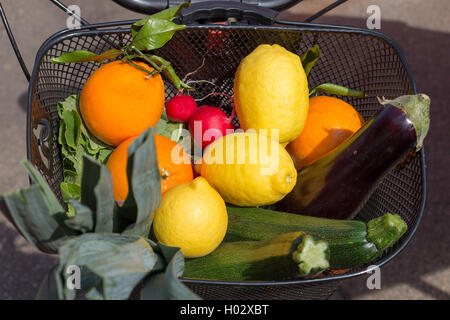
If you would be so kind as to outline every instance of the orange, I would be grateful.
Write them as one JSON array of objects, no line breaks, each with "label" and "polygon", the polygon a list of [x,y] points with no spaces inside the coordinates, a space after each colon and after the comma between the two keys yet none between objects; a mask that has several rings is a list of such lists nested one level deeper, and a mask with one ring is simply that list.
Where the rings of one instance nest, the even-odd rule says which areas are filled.
[{"label": "orange", "polygon": [[364,121],[358,112],[348,103],[338,98],[326,96],[317,96],[309,99],[309,110],[304,128],[298,137],[287,145],[286,149],[290,154],[294,161],[296,168],[300,169],[310,164],[323,157],[337,147],[359,129],[360,129]]},{"label": "orange", "polygon": [[194,166],[194,174],[196,174],[200,176],[201,174],[202,160],[201,158],[199,159],[195,162],[193,166]]},{"label": "orange", "polygon": [[163,194],[176,185],[193,180],[193,171],[191,161],[187,153],[175,142],[161,135],[155,135],[155,139],[159,169],[161,174],[162,194]]},{"label": "orange", "polygon": [[[161,135],[154,135],[159,169],[161,176],[161,190],[163,195],[171,188],[181,183],[193,180],[193,171],[189,156],[177,143]],[[115,200],[125,200],[128,194],[127,164],[128,154],[128,147],[136,137],[132,137],[123,142],[113,151],[108,160],[107,166],[112,175],[114,195]]]},{"label": "orange", "polygon": [[[160,118],[164,107],[165,93],[163,80],[159,74],[148,77],[149,74],[132,66],[128,62],[116,61],[103,65],[90,75],[83,88],[80,97],[80,111],[85,124],[91,133],[100,140],[115,147],[128,138],[139,135],[149,127],[155,125]],[[133,62],[140,67],[150,71],[154,69],[141,62]]]}]

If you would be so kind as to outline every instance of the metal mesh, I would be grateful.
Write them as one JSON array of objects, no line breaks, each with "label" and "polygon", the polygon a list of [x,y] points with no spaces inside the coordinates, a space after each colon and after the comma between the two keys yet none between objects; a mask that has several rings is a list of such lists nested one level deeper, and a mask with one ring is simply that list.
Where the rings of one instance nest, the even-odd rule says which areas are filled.
[{"label": "metal mesh", "polygon": [[298,299],[311,300],[323,300],[328,298],[335,292],[341,281],[328,281],[325,283],[297,284],[269,286],[235,286],[229,285],[225,286],[221,285],[200,284],[187,284],[187,286],[203,298],[217,300],[294,300]]},{"label": "metal mesh", "polygon": [[[343,98],[357,109],[366,120],[381,108],[375,97],[382,96],[390,98],[413,93],[413,84],[397,50],[386,40],[366,32],[294,28],[236,26],[232,27],[190,27],[176,34],[157,54],[172,62],[178,74],[182,76],[198,68],[204,59],[204,66],[190,80],[207,79],[216,85],[204,83],[196,85],[197,90],[193,94],[194,98],[200,98],[215,90],[232,95],[234,74],[241,59],[262,43],[277,43],[300,55],[309,47],[319,44],[322,55],[309,75],[309,88],[325,82],[330,82],[365,91],[369,96],[363,99],[348,97]],[[94,63],[51,64],[48,60],[69,50],[84,49],[100,53],[115,46],[120,47],[129,42],[130,38],[127,28],[104,30],[82,30],[67,32],[53,38],[40,51],[41,61],[35,68],[31,94],[29,150],[31,160],[40,170],[60,199],[59,183],[63,180],[60,150],[57,142],[59,123],[56,106],[58,102],[73,94],[79,94],[87,78],[99,65]],[[387,176],[361,211],[357,219],[368,220],[388,212],[400,214],[408,224],[409,230],[398,243],[377,261],[396,253],[403,245],[416,225],[423,201],[422,184],[423,170],[419,153],[402,170],[395,170]],[[272,298],[291,299],[328,297],[337,286],[336,280],[317,283],[276,286],[240,286],[197,284],[188,284],[204,298],[230,299],[243,298]],[[203,104],[217,105],[225,104],[224,110],[230,113],[231,107],[224,97],[216,96],[203,100]],[[166,80],[166,100],[176,94],[176,89]],[[51,134],[46,139],[40,131],[49,129]],[[48,119],[49,128],[44,125]]]}]

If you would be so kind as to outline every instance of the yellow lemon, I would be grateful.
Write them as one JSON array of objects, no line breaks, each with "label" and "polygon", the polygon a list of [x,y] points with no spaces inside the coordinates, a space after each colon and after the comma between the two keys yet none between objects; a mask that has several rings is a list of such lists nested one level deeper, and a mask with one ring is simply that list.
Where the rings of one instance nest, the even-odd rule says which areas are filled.
[{"label": "yellow lemon", "polygon": [[296,183],[297,173],[292,160],[288,153],[274,138],[250,130],[246,132],[238,132],[224,136],[210,144],[205,150],[201,167],[201,174],[220,194],[226,202],[240,206],[255,206],[272,204],[280,200],[291,191]]},{"label": "yellow lemon", "polygon": [[234,95],[236,111],[241,126],[244,130],[253,129],[279,129],[280,144],[285,145],[299,136],[305,124],[308,111],[309,99],[309,93],[307,79],[299,56],[278,45],[263,44],[259,46],[251,53],[242,60],[235,75],[234,84]]},{"label": "yellow lemon", "polygon": [[204,178],[198,177],[192,181],[180,184],[167,191],[163,197],[160,207],[156,210],[153,225],[153,230],[157,240],[166,245],[171,246],[180,247],[185,257],[190,258],[200,257],[208,254],[218,247],[222,241],[226,233],[228,222],[228,217],[224,200],[221,197],[218,192],[214,190]]}]

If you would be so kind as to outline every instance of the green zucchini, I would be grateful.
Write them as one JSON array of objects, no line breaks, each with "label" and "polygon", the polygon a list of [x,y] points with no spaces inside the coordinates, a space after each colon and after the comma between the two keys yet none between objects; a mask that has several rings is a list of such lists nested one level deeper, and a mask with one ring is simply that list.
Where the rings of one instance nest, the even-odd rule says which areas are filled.
[{"label": "green zucchini", "polygon": [[275,211],[254,207],[239,207],[227,206],[229,218],[228,229],[224,242],[243,241],[257,241],[273,237],[280,234],[298,231],[314,234],[328,243],[330,252],[330,269],[343,269],[356,267],[369,263],[382,254],[385,249],[392,246],[407,230],[407,225],[399,215],[387,214],[366,223],[362,221],[352,220],[340,220],[305,216]]},{"label": "green zucchini", "polygon": [[236,281],[241,280],[276,280],[291,279],[301,276],[314,274],[329,268],[329,252],[327,243],[311,235],[301,232],[291,232],[268,239],[259,241],[240,241],[221,244],[215,251],[204,257],[192,259],[186,259],[185,264],[184,278],[193,278]]}]

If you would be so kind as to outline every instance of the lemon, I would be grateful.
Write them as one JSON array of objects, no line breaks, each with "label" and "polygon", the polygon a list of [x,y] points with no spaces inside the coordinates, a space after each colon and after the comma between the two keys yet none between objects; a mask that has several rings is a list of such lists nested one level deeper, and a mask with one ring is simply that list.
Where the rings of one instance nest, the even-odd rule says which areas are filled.
[{"label": "lemon", "polygon": [[240,206],[255,206],[272,204],[280,200],[291,191],[296,183],[297,173],[292,160],[288,153],[274,138],[250,130],[246,132],[237,132],[222,137],[211,144],[205,150],[201,168],[201,174],[220,194],[226,202]]},{"label": "lemon", "polygon": [[299,56],[278,45],[262,44],[242,60],[235,75],[234,84],[234,95],[236,111],[242,129],[279,129],[280,143],[284,145],[293,140],[300,134],[305,124],[308,111],[309,99],[309,93],[307,79]]},{"label": "lemon", "polygon": [[228,222],[228,217],[224,200],[221,197],[218,192],[213,189],[204,178],[198,177],[192,181],[180,184],[167,191],[163,197],[160,207],[156,210],[153,225],[153,230],[157,240],[164,244],[169,246],[180,247],[185,257],[190,258],[200,257],[208,254],[218,247],[222,241],[226,233]]}]

